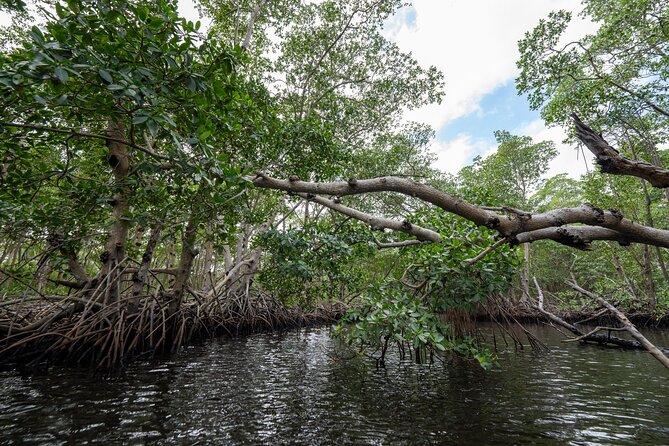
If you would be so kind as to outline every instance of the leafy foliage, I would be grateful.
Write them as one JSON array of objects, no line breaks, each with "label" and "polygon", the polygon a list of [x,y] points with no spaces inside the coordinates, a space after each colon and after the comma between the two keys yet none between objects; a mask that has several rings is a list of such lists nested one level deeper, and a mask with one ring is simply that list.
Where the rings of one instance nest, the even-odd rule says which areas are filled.
[{"label": "leafy foliage", "polygon": [[486,158],[477,157],[472,165],[464,168],[459,174],[460,186],[463,194],[468,197],[473,197],[476,202],[487,205],[498,206],[504,205],[523,209],[527,209],[530,197],[540,182],[541,176],[547,171],[549,162],[558,154],[553,141],[543,141],[535,144],[531,137],[511,135],[508,131],[497,131],[495,134],[498,145],[497,151]]},{"label": "leafy foliage", "polygon": [[414,349],[427,349],[433,352],[455,351],[473,356],[485,367],[491,366],[493,358],[486,349],[471,340],[456,339],[448,326],[439,315],[455,307],[472,311],[490,296],[507,292],[516,271],[517,261],[513,248],[506,246],[499,248],[477,262],[470,261],[496,241],[493,233],[439,211],[425,211],[413,218],[422,224],[437,229],[445,240],[442,244],[428,244],[406,255],[405,269],[396,276],[387,279],[379,286],[374,286],[363,292],[357,308],[346,317],[355,325],[349,330],[339,327],[338,332],[343,339],[363,350],[381,349],[381,360],[384,356],[389,342],[407,343]]}]

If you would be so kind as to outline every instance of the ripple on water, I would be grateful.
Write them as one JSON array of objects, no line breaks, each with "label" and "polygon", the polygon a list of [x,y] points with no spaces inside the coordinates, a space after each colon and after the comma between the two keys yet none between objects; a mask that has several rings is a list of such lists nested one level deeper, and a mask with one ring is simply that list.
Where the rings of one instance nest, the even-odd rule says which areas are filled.
[{"label": "ripple on water", "polygon": [[500,353],[500,368],[487,372],[458,359],[425,367],[391,357],[384,371],[363,360],[345,361],[333,359],[336,346],[325,329],[276,334],[260,334],[238,339],[219,340],[190,348],[170,361],[137,363],[122,376],[108,380],[77,371],[55,369],[46,376],[23,376],[13,371],[0,372],[0,436],[6,444],[194,444],[448,444],[555,444],[664,444],[669,436],[669,398],[663,390],[665,372],[645,355],[562,343],[551,332],[537,327],[539,337],[550,343],[551,351],[540,355],[526,351]]}]

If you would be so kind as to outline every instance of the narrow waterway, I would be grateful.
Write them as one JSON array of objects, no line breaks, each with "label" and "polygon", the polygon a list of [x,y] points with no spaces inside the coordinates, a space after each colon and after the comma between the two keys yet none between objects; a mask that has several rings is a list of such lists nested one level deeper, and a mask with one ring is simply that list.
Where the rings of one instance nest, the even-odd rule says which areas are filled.
[{"label": "narrow waterway", "polygon": [[[669,372],[647,354],[563,343],[551,329],[536,327],[532,330],[551,347],[551,352],[510,351],[499,354],[499,366],[488,372],[461,360],[427,366],[392,359],[385,370],[376,370],[372,361],[335,359],[336,342],[330,339],[327,328],[258,335],[237,339],[220,339],[189,348],[170,360],[135,363],[120,377],[106,378],[79,371],[52,368],[47,375],[25,375],[13,370],[0,372],[0,443],[5,444],[453,444],[550,444],[607,445],[612,444],[669,445]],[[667,333],[656,333],[651,336],[659,345],[669,345]]]}]

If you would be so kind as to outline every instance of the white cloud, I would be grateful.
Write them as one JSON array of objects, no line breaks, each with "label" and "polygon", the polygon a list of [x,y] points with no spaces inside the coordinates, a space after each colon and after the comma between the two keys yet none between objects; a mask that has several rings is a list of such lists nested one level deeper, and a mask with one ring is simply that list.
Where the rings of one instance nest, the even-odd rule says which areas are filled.
[{"label": "white cloud", "polygon": [[[566,144],[562,142],[565,137],[564,131],[558,127],[547,128],[542,120],[538,119],[522,125],[511,132],[513,134],[532,137],[535,142],[546,141],[553,141],[558,151],[558,155],[549,165],[549,169],[543,177],[548,178],[561,173],[566,173],[572,178],[577,179],[588,171],[593,169],[593,158],[588,150],[584,152],[577,144]],[[493,139],[475,138],[466,133],[461,133],[451,140],[445,141],[435,141],[430,149],[437,155],[437,162],[432,166],[446,173],[455,174],[464,167],[471,164],[473,158],[478,155],[484,159],[497,151],[497,145]]]},{"label": "white cloud", "polygon": [[561,173],[566,173],[572,178],[577,179],[583,174],[593,167],[592,157],[588,151],[582,151],[577,144],[564,144],[565,133],[563,129],[559,127],[554,127],[548,128],[544,125],[543,121],[539,119],[525,124],[514,130],[515,134],[532,137],[535,142],[549,140],[554,142],[558,151],[558,156],[550,163],[548,172],[544,176],[548,178]]},{"label": "white cloud", "polygon": [[433,167],[448,173],[455,174],[461,169],[470,163],[472,158],[478,154],[483,154],[484,157],[495,151],[496,147],[490,145],[488,140],[472,138],[469,134],[459,134],[454,139],[447,141],[437,141],[432,145],[431,149],[437,156],[437,161]]},{"label": "white cloud", "polygon": [[0,11],[0,26],[6,26],[10,24],[11,22],[11,17],[9,13],[4,11]]},{"label": "white cloud", "polygon": [[[482,97],[517,76],[516,62],[518,58],[517,42],[551,11],[557,9],[580,10],[580,0],[470,0],[466,1],[444,0],[414,0],[413,5],[415,12],[415,21],[407,24],[407,20],[390,20],[386,26],[388,37],[394,40],[403,50],[408,51],[424,66],[434,65],[445,73],[445,101],[439,106],[431,106],[408,112],[406,118],[428,123],[437,129],[449,122],[473,112],[479,111],[479,102]],[[576,18],[569,32],[572,36],[581,36],[593,28],[592,24]],[[399,17],[407,17],[405,11]]]}]

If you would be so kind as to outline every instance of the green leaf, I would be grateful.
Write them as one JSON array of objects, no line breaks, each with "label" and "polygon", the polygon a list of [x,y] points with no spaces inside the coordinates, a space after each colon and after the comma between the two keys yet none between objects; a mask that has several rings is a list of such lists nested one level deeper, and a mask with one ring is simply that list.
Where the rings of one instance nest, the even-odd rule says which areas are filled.
[{"label": "green leaf", "polygon": [[122,90],[126,88],[122,86],[117,84],[109,84],[108,86],[107,84],[107,89],[113,91]]},{"label": "green leaf", "polygon": [[138,115],[133,117],[132,123],[136,125],[139,124],[141,124],[145,122],[149,119],[149,116],[145,115]]},{"label": "green leaf", "polygon": [[191,76],[189,77],[187,82],[188,88],[191,92],[195,92],[197,88],[197,85],[195,79]]},{"label": "green leaf", "polygon": [[66,10],[64,9],[62,5],[58,4],[56,4],[56,12],[59,18],[63,19],[64,18],[68,15]]},{"label": "green leaf", "polygon": [[158,128],[158,124],[155,120],[151,119],[147,121],[147,126],[152,136],[155,136],[157,132]]},{"label": "green leaf", "polygon": [[107,70],[101,69],[100,68],[99,73],[100,77],[104,80],[110,84],[112,84],[113,80],[113,78],[110,73]]},{"label": "green leaf", "polygon": [[29,33],[33,39],[34,40],[39,44],[42,44],[44,40],[44,37],[41,31],[38,27],[35,26],[34,25]]},{"label": "green leaf", "polygon": [[54,71],[54,74],[61,82],[65,83],[69,79],[69,75],[65,69],[61,67],[57,67]]},{"label": "green leaf", "polygon": [[148,16],[148,9],[142,6],[137,6],[136,10],[137,16],[141,21],[146,21],[146,20]]}]

